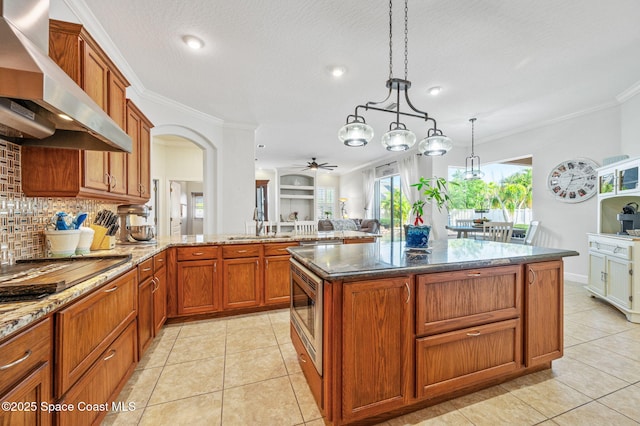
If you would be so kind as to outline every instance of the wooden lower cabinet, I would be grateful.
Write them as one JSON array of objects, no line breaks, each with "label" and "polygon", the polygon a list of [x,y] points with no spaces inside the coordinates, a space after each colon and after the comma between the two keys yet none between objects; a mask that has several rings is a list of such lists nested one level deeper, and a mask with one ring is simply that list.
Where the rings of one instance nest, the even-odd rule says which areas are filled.
[{"label": "wooden lower cabinet", "polygon": [[151,344],[154,336],[153,299],[154,282],[151,276],[138,285],[138,310],[137,323],[138,347],[139,357],[141,357]]},{"label": "wooden lower cabinet", "polygon": [[344,422],[354,421],[399,408],[407,404],[412,393],[413,374],[412,359],[413,336],[411,323],[413,306],[412,299],[412,280],[408,277],[387,279],[343,284],[343,303],[342,326],[343,343],[342,354],[342,418]]},{"label": "wooden lower cabinet", "polygon": [[526,265],[525,295],[526,303],[525,342],[525,365],[529,367],[545,363],[563,356],[563,261],[550,261],[548,262],[534,263]]},{"label": "wooden lower cabinet", "polygon": [[218,259],[209,259],[207,260],[178,261],[177,268],[177,311],[178,315],[182,315],[214,312],[219,309],[218,280]]},{"label": "wooden lower cabinet", "polygon": [[165,265],[166,261],[166,252],[163,252],[143,262],[138,265],[138,279],[140,283],[138,289],[138,324],[137,328],[138,332],[138,350],[139,360],[152,342],[154,337],[158,334],[167,317],[167,285],[166,287],[167,274]]},{"label": "wooden lower cabinet", "polygon": [[265,257],[264,266],[264,301],[265,305],[281,304],[290,302],[290,256],[284,255],[282,256],[269,256]]},{"label": "wooden lower cabinet", "polygon": [[[116,398],[118,394],[135,369],[137,354],[136,323],[134,319],[117,339],[103,351],[99,358],[80,380],[71,388],[60,402],[62,404],[71,404],[76,408],[72,411],[57,411],[56,425],[67,425],[73,426],[98,424],[114,408],[111,404]],[[124,406],[120,409],[127,409],[129,406]]]},{"label": "wooden lower cabinet", "polygon": [[[51,402],[52,362],[52,322],[49,317],[44,320],[0,344],[0,400],[3,404],[3,408],[0,412],[0,425],[48,425],[52,423],[52,414],[40,409],[43,403],[47,404]],[[4,403],[10,404],[8,409],[4,409]]]},{"label": "wooden lower cabinet", "polygon": [[227,259],[223,259],[223,309],[231,309],[255,307],[260,306],[262,297],[261,292],[262,285],[261,268],[261,261],[259,257],[249,257],[251,258]]},{"label": "wooden lower cabinet", "polygon": [[520,368],[522,355],[521,346],[521,329],[519,319],[514,319],[435,335],[418,339],[416,343],[416,385],[418,398],[430,398],[448,393],[502,374],[510,373]]},{"label": "wooden lower cabinet", "polygon": [[155,287],[152,292],[153,296],[153,323],[154,337],[159,333],[167,318],[167,271],[165,267],[154,273],[154,277]]},{"label": "wooden lower cabinet", "polygon": [[59,397],[66,393],[69,389],[98,359],[105,350],[130,322],[136,318],[138,306],[138,294],[137,271],[133,269],[99,288],[92,293],[60,311],[56,314],[55,351],[56,365],[55,397]]}]

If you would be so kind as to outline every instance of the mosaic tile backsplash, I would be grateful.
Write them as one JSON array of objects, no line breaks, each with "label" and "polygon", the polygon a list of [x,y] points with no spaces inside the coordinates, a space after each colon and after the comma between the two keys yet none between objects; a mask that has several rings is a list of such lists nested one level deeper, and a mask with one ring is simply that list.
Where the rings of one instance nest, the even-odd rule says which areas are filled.
[{"label": "mosaic tile backsplash", "polygon": [[117,205],[94,200],[87,200],[72,198],[59,198],[27,197],[22,193],[21,182],[20,146],[4,140],[0,139],[0,265],[14,264],[17,259],[40,257],[45,256],[44,236],[42,232],[57,212],[63,211],[68,214],[75,215],[80,212],[89,212],[88,223],[94,217],[96,212],[102,209],[116,210]]}]

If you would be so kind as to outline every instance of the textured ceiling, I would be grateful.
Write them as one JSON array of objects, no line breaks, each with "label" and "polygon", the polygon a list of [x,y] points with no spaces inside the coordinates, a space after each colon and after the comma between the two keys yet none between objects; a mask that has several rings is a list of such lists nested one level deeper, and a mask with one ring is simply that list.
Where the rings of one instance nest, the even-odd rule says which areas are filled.
[{"label": "textured ceiling", "polygon": [[[269,168],[304,164],[312,158],[339,165],[338,174],[388,155],[379,142],[393,115],[371,111],[364,114],[377,136],[366,148],[346,148],[337,140],[337,132],[357,104],[382,100],[386,95],[385,81],[388,77],[388,3],[381,0],[134,0],[84,0],[146,89],[231,123],[257,124],[257,143],[267,147],[257,151],[257,166]],[[470,117],[476,117],[476,142],[480,148],[483,140],[537,126],[555,119],[616,103],[616,97],[640,82],[640,1],[634,0],[418,0],[409,1],[409,78],[413,84],[409,92],[414,105],[435,117],[440,128],[454,140],[454,149],[470,150]],[[397,0],[394,5],[394,77],[403,77],[402,38],[402,3]],[[204,39],[205,48],[196,52],[187,49],[180,37],[190,33]],[[346,66],[348,72],[340,81],[331,77],[326,68],[334,64]],[[408,120],[406,124],[421,138],[426,131],[423,122]],[[437,98],[426,95],[426,89],[435,85],[445,88]]]}]

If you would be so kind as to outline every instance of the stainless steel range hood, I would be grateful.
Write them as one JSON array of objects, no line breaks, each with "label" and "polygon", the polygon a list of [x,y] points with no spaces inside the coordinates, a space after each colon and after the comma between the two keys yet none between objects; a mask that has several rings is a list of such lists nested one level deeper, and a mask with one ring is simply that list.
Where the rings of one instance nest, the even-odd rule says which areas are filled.
[{"label": "stainless steel range hood", "polygon": [[77,149],[132,152],[132,140],[48,55],[49,0],[0,0],[0,114],[0,136],[18,144]]}]

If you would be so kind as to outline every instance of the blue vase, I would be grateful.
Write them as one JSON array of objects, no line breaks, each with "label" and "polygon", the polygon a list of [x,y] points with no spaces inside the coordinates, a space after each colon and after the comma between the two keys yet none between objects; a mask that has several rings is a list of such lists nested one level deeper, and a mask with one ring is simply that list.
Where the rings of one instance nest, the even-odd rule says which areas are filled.
[{"label": "blue vase", "polygon": [[405,225],[405,246],[408,248],[427,248],[431,226],[425,225],[416,226],[414,225]]}]

